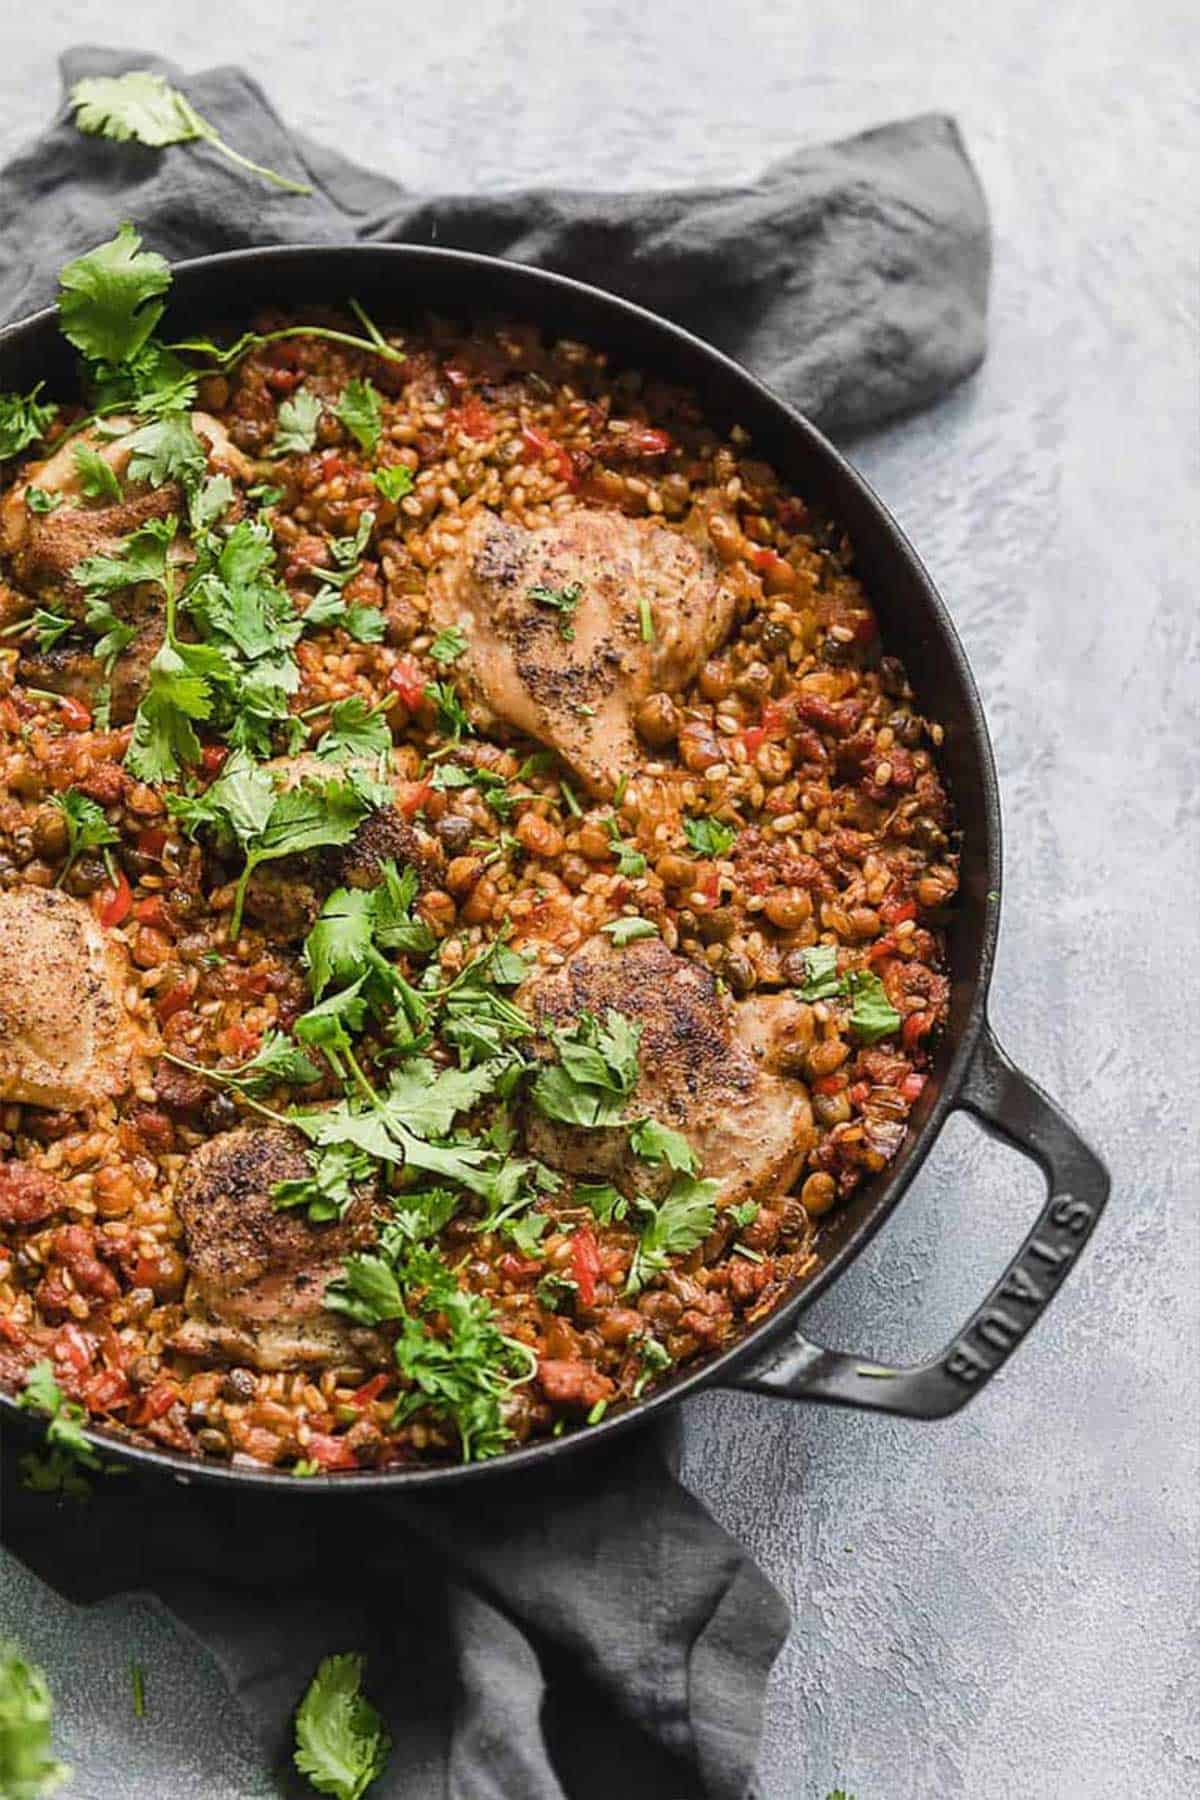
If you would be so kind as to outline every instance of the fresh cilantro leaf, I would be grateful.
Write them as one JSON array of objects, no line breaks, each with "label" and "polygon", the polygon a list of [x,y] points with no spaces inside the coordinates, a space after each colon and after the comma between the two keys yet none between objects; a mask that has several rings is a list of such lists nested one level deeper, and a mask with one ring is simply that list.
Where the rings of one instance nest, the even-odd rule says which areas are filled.
[{"label": "fresh cilantro leaf", "polygon": [[463,655],[467,648],[467,637],[460,628],[452,626],[444,629],[438,634],[430,647],[429,655],[440,667],[449,667]]},{"label": "fresh cilantro leaf", "polygon": [[544,1117],[569,1124],[593,1128],[620,1123],[623,1103],[638,1081],[638,1046],[642,1027],[610,1008],[602,1025],[590,1014],[584,1013],[567,1029],[552,1029],[550,1035],[559,1057],[558,1064],[541,1067],[531,1086],[531,1099]]},{"label": "fresh cilantro leaf", "polygon": [[543,1255],[540,1240],[550,1223],[549,1217],[546,1213],[531,1210],[503,1222],[502,1230],[516,1246],[521,1255],[529,1260],[536,1260]]},{"label": "fresh cilantro leaf", "polygon": [[760,1211],[759,1203],[752,1201],[746,1201],[727,1208],[727,1216],[732,1220],[739,1230],[744,1229],[755,1221]]},{"label": "fresh cilantro leaf", "polygon": [[577,1182],[574,1189],[575,1199],[589,1206],[600,1225],[607,1225],[624,1218],[628,1210],[628,1200],[610,1183],[589,1183]]},{"label": "fresh cilantro leaf", "polygon": [[357,1198],[362,1185],[373,1178],[376,1166],[371,1156],[352,1144],[334,1144],[310,1152],[311,1173],[308,1177],[291,1179],[275,1183],[272,1190],[272,1204],[276,1209],[305,1208],[310,1222],[320,1223],[343,1218]]},{"label": "fresh cilantro leaf", "polygon": [[162,316],[165,304],[161,298],[170,288],[171,276],[167,262],[159,254],[142,250],[140,236],[129,222],[121,225],[115,237],[65,266],[60,275],[59,316],[62,333],[91,363],[124,364],[146,343]]},{"label": "fresh cilantro leaf", "polygon": [[58,412],[57,404],[39,402],[37,398],[44,384],[39,382],[26,396],[11,392],[0,394],[0,462],[15,455],[40,440]]},{"label": "fresh cilantro leaf", "polygon": [[72,617],[57,614],[39,606],[34,612],[31,620],[39,652],[44,655],[75,627],[76,622]]},{"label": "fresh cilantro leaf", "polygon": [[168,84],[162,76],[148,70],[133,70],[119,76],[85,77],[73,85],[69,99],[79,131],[121,142],[134,140],[154,149],[204,140],[237,165],[259,175],[275,186],[296,194],[310,195],[312,187],[281,175],[248,159],[225,142],[215,127],[198,112],[182,92]]},{"label": "fresh cilantro leaf", "polygon": [[122,497],[121,486],[115,471],[106,459],[95,449],[80,441],[73,446],[73,459],[78,476],[80,487],[85,496],[91,499],[110,499],[120,504]]},{"label": "fresh cilantro leaf", "polygon": [[418,882],[415,869],[409,866],[400,874],[393,860],[389,859],[380,864],[380,883],[372,890],[375,938],[381,948],[413,955],[425,955],[435,947],[436,937],[423,920],[413,920],[412,907],[417,896]]},{"label": "fresh cilantro leaf", "polygon": [[200,826],[207,826],[232,835],[243,848],[264,830],[278,795],[269,774],[243,751],[236,751],[226,761],[219,775],[200,796],[173,795],[166,797],[169,810],[182,821],[189,835],[193,837]]},{"label": "fresh cilantro leaf", "polygon": [[369,1253],[347,1256],[341,1276],[327,1286],[323,1302],[328,1309],[340,1312],[366,1326],[372,1327],[405,1316],[403,1296],[393,1267],[384,1257]]},{"label": "fresh cilantro leaf", "polygon": [[[154,338],[150,339],[121,363],[93,362],[89,370],[92,402],[95,408],[105,413],[113,411],[132,411],[147,419],[189,408],[195,403],[199,378],[180,358]],[[125,428],[99,422],[96,431],[122,435]]]},{"label": "fresh cilantro leaf", "polygon": [[861,969],[850,971],[843,979],[840,990],[851,998],[850,1028],[861,1041],[873,1043],[896,1032],[901,1024],[900,1014],[892,1007],[881,979],[872,971]]},{"label": "fresh cilantro leaf", "polygon": [[82,1406],[67,1401],[55,1379],[50,1361],[43,1358],[28,1371],[24,1387],[18,1403],[22,1408],[43,1414],[51,1420],[46,1434],[50,1448],[62,1450],[88,1469],[98,1470],[103,1467],[101,1458],[82,1432],[86,1414]]},{"label": "fresh cilantro leaf", "polygon": [[361,1800],[371,1784],[384,1770],[391,1748],[391,1740],[377,1711],[361,1692],[364,1659],[358,1655],[343,1654],[323,1659],[297,1710],[295,1725],[296,1746],[294,1756],[296,1766],[318,1792],[343,1800]]},{"label": "fresh cilantro leaf", "polygon": [[278,410],[276,434],[268,453],[275,457],[308,452],[314,448],[319,421],[323,410],[323,402],[305,389],[299,389],[292,397],[282,402]]},{"label": "fresh cilantro leaf", "polygon": [[426,1138],[441,1138],[449,1133],[458,1114],[470,1110],[494,1089],[499,1072],[498,1064],[486,1063],[471,1069],[447,1068],[434,1075],[432,1064],[413,1058],[392,1076],[385,1097],[385,1107],[410,1132]]},{"label": "fresh cilantro leaf", "polygon": [[411,470],[404,463],[396,463],[374,471],[372,478],[374,485],[382,497],[390,503],[395,504],[413,491],[414,482]]},{"label": "fresh cilantro leaf", "polygon": [[672,1366],[672,1358],[665,1346],[652,1336],[647,1335],[638,1340],[636,1349],[643,1368],[635,1383],[631,1394],[634,1399],[638,1399],[654,1375]]},{"label": "fresh cilantro leaf", "polygon": [[732,846],[737,835],[735,828],[710,816],[696,818],[688,817],[683,820],[683,829],[690,848],[700,856],[717,858],[724,857]]},{"label": "fresh cilantro leaf", "polygon": [[801,997],[808,1002],[834,997],[839,991],[837,968],[838,953],[836,946],[823,944],[806,947],[802,953],[806,974],[806,978],[800,989]]},{"label": "fresh cilantro leaf", "polygon": [[615,946],[620,949],[638,940],[656,937],[660,935],[658,926],[646,919],[637,917],[620,917],[605,924],[601,929],[610,936]]},{"label": "fresh cilantro leaf", "polygon": [[106,675],[110,673],[116,660],[138,635],[138,627],[118,617],[111,603],[106,599],[95,597],[86,602],[85,625],[98,636],[94,648],[96,656],[104,665]]},{"label": "fresh cilantro leaf", "polygon": [[264,483],[260,483],[250,487],[246,491],[246,497],[257,504],[261,509],[268,509],[276,505],[284,496],[285,490],[280,486]]},{"label": "fresh cilantro leaf", "polygon": [[471,724],[457,692],[448,681],[427,683],[423,690],[424,696],[435,706],[437,727],[442,735],[457,741],[466,733],[472,733]]},{"label": "fresh cilantro leaf", "polygon": [[332,981],[345,982],[359,975],[372,947],[374,927],[374,894],[370,890],[340,888],[328,896],[305,942],[304,957],[314,998],[319,1000]]},{"label": "fresh cilantro leaf", "polygon": [[630,1146],[638,1157],[653,1163],[665,1163],[674,1171],[695,1175],[698,1166],[696,1157],[686,1137],[681,1133],[663,1125],[650,1117],[635,1124],[630,1133]]},{"label": "fresh cilantro leaf", "polygon": [[330,995],[299,1017],[293,1027],[297,1041],[322,1051],[338,1079],[346,1079],[346,1067],[357,1070],[350,1033],[362,1031],[367,1011],[367,1000],[362,991],[365,978],[361,978],[350,986]]},{"label": "fresh cilantro leaf", "polygon": [[50,492],[34,484],[30,484],[25,490],[24,497],[27,508],[35,514],[48,514],[58,509],[63,502],[63,494],[54,492]]},{"label": "fresh cilantro leaf", "polygon": [[51,1754],[52,1699],[42,1670],[28,1660],[14,1642],[0,1640],[0,1792],[9,1800],[42,1800],[69,1778],[71,1771]]},{"label": "fresh cilantro leaf", "polygon": [[221,1071],[222,1083],[251,1096],[263,1094],[279,1084],[308,1085],[322,1078],[322,1072],[295,1043],[278,1030],[267,1030],[255,1056],[232,1071]]},{"label": "fresh cilantro leaf", "polygon": [[407,1243],[423,1242],[437,1236],[459,1209],[463,1198],[447,1187],[432,1187],[424,1189],[409,1189],[393,1197],[393,1218],[384,1229],[381,1240],[386,1250]]},{"label": "fresh cilantro leaf", "polygon": [[686,1175],[678,1175],[660,1206],[641,1198],[636,1203],[645,1223],[631,1263],[626,1285],[626,1293],[636,1293],[651,1276],[666,1269],[672,1256],[688,1254],[702,1243],[712,1230],[716,1219],[715,1199],[721,1185],[716,1179],[698,1180]]},{"label": "fresh cilantro leaf", "polygon": [[566,780],[562,780],[559,784],[560,793],[563,801],[569,813],[576,818],[582,817],[582,808],[572,788]]},{"label": "fresh cilantro leaf", "polygon": [[371,807],[351,780],[332,779],[322,784],[309,782],[278,794],[260,831],[247,847],[247,860],[236,894],[231,934],[236,937],[240,925],[246,887],[253,872],[266,862],[315,848],[336,847],[348,842]]},{"label": "fresh cilantro leaf", "polygon": [[540,1304],[548,1311],[556,1313],[562,1311],[567,1302],[573,1300],[578,1291],[577,1283],[553,1271],[549,1271],[538,1280],[534,1290],[535,1296]]},{"label": "fresh cilantro leaf", "polygon": [[174,411],[140,428],[127,441],[132,453],[128,469],[129,479],[158,487],[169,481],[179,481],[187,490],[196,488],[207,472],[207,451],[193,428],[190,415],[183,411]]},{"label": "fresh cilantro leaf", "polygon": [[618,873],[630,879],[636,879],[645,874],[647,864],[646,857],[623,839],[618,821],[613,817],[605,822],[605,829],[618,856]]},{"label": "fresh cilantro leaf", "polygon": [[[483,1296],[462,1291],[440,1271],[430,1270],[434,1283],[420,1304],[442,1315],[439,1334],[431,1332],[422,1318],[404,1317],[394,1351],[397,1368],[417,1389],[399,1400],[392,1423],[397,1424],[426,1407],[451,1421],[459,1433],[464,1460],[480,1460],[500,1453],[513,1434],[504,1422],[503,1401],[514,1387],[534,1374],[537,1361],[526,1345],[501,1333],[490,1305]],[[415,1296],[410,1286],[407,1297],[411,1306]]]},{"label": "fresh cilantro leaf", "polygon": [[368,707],[361,696],[353,695],[334,704],[331,710],[329,727],[318,742],[315,753],[323,759],[338,760],[349,757],[368,760],[387,755],[392,747],[391,733],[384,711]]},{"label": "fresh cilantro leaf", "polygon": [[543,584],[535,584],[527,590],[528,598],[559,613],[559,633],[565,641],[572,641],[575,634],[572,616],[584,591],[582,582],[573,582],[556,588]]},{"label": "fresh cilantro leaf", "polygon": [[227,475],[220,474],[209,478],[189,494],[189,520],[193,533],[199,536],[211,529],[223,516],[233,501],[234,495],[233,483]]},{"label": "fresh cilantro leaf", "polygon": [[349,381],[338,404],[333,410],[335,415],[350,433],[364,452],[371,456],[378,445],[382,430],[382,405],[381,396],[369,380],[355,378]]},{"label": "fresh cilantro leaf", "polygon": [[202,751],[193,724],[209,719],[213,710],[213,681],[226,672],[219,653],[199,644],[178,644],[169,633],[150,665],[150,685],[138,709],[125,765],[142,781],[153,784],[177,779],[182,766],[198,763]]},{"label": "fresh cilantro leaf", "polygon": [[431,780],[434,789],[449,790],[474,788],[499,819],[505,821],[511,818],[517,803],[516,798],[512,795],[506,778],[484,767],[466,768],[454,763],[442,762],[434,769]]},{"label": "fresh cilantro leaf", "polygon": [[90,598],[105,597],[124,588],[145,582],[164,583],[168,548],[175,534],[178,520],[172,516],[166,519],[150,521],[122,540],[115,552],[94,555],[77,564],[72,571],[72,578]]},{"label": "fresh cilantro leaf", "polygon": [[119,834],[109,823],[101,807],[77,789],[71,788],[61,795],[56,795],[53,800],[64,816],[68,832],[68,855],[57,879],[57,886],[61,884],[80,855],[87,850],[111,845],[119,841]]}]

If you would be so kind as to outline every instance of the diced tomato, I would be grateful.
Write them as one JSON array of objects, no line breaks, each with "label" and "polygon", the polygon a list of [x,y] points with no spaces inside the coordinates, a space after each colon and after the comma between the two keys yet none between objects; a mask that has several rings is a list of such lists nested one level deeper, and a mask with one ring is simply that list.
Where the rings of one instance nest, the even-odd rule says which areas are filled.
[{"label": "diced tomato", "polygon": [[160,1026],[165,1025],[170,1018],[190,1005],[191,995],[189,984],[185,981],[177,982],[160,994],[155,1003],[155,1014]]},{"label": "diced tomato", "polygon": [[106,1369],[100,1371],[85,1383],[82,1390],[83,1403],[92,1411],[101,1412],[126,1403],[132,1391],[126,1377],[120,1370]]},{"label": "diced tomato", "polygon": [[397,660],[388,677],[388,686],[398,694],[405,705],[411,709],[417,706],[423,697],[424,679],[414,658],[410,656],[402,656]]},{"label": "diced tomato", "polygon": [[491,413],[477,396],[471,395],[448,415],[451,422],[465,435],[475,440],[484,440],[493,435],[496,429],[496,421]]},{"label": "diced tomato", "polygon": [[144,1395],[139,1406],[136,1420],[137,1424],[147,1424],[165,1415],[181,1396],[179,1388],[173,1382],[158,1380]]},{"label": "diced tomato", "polygon": [[811,1085],[814,1092],[824,1095],[833,1095],[841,1092],[847,1084],[845,1076],[836,1072],[829,1075],[815,1079]]},{"label": "diced tomato", "polygon": [[210,776],[216,776],[221,770],[229,754],[228,750],[224,745],[210,744],[203,747],[201,754],[201,765],[204,772]]},{"label": "diced tomato", "polygon": [[432,782],[428,780],[397,784],[396,795],[396,806],[403,816],[411,818],[425,805],[433,790]]},{"label": "diced tomato", "polygon": [[905,921],[916,917],[917,909],[914,900],[885,899],[879,908],[880,916],[885,925],[890,928]]},{"label": "diced tomato", "polygon": [[56,1361],[69,1365],[77,1374],[90,1366],[92,1356],[90,1343],[76,1324],[68,1322],[59,1328],[54,1341],[53,1354]]},{"label": "diced tomato", "polygon": [[0,1338],[13,1345],[19,1345],[23,1342],[25,1335],[23,1328],[12,1318],[0,1315]]},{"label": "diced tomato", "polygon": [[589,1306],[594,1303],[596,1279],[603,1273],[597,1241],[590,1227],[583,1226],[574,1233],[571,1240],[572,1266],[580,1298],[584,1305]]},{"label": "diced tomato", "polygon": [[123,872],[118,869],[115,884],[101,888],[92,898],[93,910],[102,926],[109,928],[117,926],[130,914],[132,907],[132,895],[128,881]]},{"label": "diced tomato", "polygon": [[170,928],[170,921],[161,895],[153,895],[136,903],[133,907],[133,915],[138,922],[161,930]]},{"label": "diced tomato", "polygon": [[786,709],[776,701],[768,701],[762,706],[761,725],[768,738],[780,738],[787,736],[788,724],[788,715]]},{"label": "diced tomato", "polygon": [[156,859],[160,858],[167,842],[168,832],[164,826],[145,827],[139,834],[137,840],[137,850],[143,856]]},{"label": "diced tomato", "polygon": [[350,1469],[358,1466],[354,1451],[345,1438],[313,1432],[309,1436],[305,1454],[326,1469]]},{"label": "diced tomato", "polygon": [[362,1409],[372,1404],[388,1386],[393,1377],[388,1371],[381,1371],[371,1378],[353,1393],[349,1405]]},{"label": "diced tomato", "polygon": [[719,872],[714,865],[709,865],[702,878],[698,880],[695,891],[701,895],[706,905],[715,908],[719,898],[719,887],[720,879]]},{"label": "diced tomato", "polygon": [[651,457],[666,454],[672,447],[673,441],[669,433],[663,430],[647,426],[637,426],[624,435],[623,443],[640,456]]},{"label": "diced tomato", "polygon": [[541,1272],[543,1266],[540,1261],[522,1257],[512,1252],[506,1252],[497,1262],[497,1269],[502,1278],[517,1283],[528,1281]]},{"label": "diced tomato", "polygon": [[766,740],[768,734],[764,727],[760,725],[746,728],[740,735],[749,757],[753,758]]},{"label": "diced tomato", "polygon": [[905,1100],[912,1104],[918,1099],[927,1081],[926,1075],[914,1071],[905,1076],[900,1085],[899,1091]]},{"label": "diced tomato", "polygon": [[324,452],[321,457],[321,473],[323,480],[330,481],[346,473],[351,465],[344,456],[333,448]]},{"label": "diced tomato", "polygon": [[905,1049],[911,1051],[932,1028],[934,1021],[933,1015],[929,1012],[921,1011],[907,1015],[901,1027],[901,1043]]},{"label": "diced tomato", "polygon": [[569,482],[574,480],[575,470],[570,454],[550,436],[533,426],[524,425],[521,434],[523,447],[522,460],[527,463],[540,460],[552,463],[560,478]]},{"label": "diced tomato", "polygon": [[302,371],[274,368],[266,371],[264,378],[267,386],[274,392],[282,394],[290,394],[302,379]]},{"label": "diced tomato", "polygon": [[229,1046],[230,1053],[239,1057],[244,1057],[257,1050],[261,1040],[260,1034],[238,1022],[229,1026],[224,1034],[225,1041]]},{"label": "diced tomato", "polygon": [[870,1083],[863,1081],[852,1083],[849,1089],[849,1096],[852,1103],[857,1106],[861,1107],[870,1092]]},{"label": "diced tomato", "polygon": [[873,964],[895,954],[897,948],[896,941],[890,934],[885,934],[872,943],[867,952],[867,959],[869,963]]},{"label": "diced tomato", "polygon": [[91,711],[85,703],[72,696],[65,696],[60,703],[60,717],[68,729],[78,731],[88,730],[92,727],[93,717]]}]

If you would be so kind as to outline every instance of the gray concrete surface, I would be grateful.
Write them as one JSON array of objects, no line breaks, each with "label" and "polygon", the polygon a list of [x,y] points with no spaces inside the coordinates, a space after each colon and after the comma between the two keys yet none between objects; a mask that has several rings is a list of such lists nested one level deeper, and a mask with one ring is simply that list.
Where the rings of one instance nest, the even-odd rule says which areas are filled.
[{"label": "gray concrete surface", "polygon": [[[1200,751],[1197,747],[1197,357],[1195,7],[1164,0],[991,4],[970,0],[583,3],[489,0],[431,9],[362,0],[336,18],[314,0],[236,8],[131,0],[110,8],[63,0],[30,7],[0,6],[0,155],[32,133],[54,102],[57,49],[88,37],[158,49],[192,66],[236,58],[257,72],[292,121],[414,185],[519,183],[546,175],[586,183],[654,182],[749,172],[773,154],[915,109],[957,112],[995,208],[996,258],[992,355],[979,379],[933,414],[858,445],[858,459],[911,534],[943,588],[976,669],[996,739],[1007,831],[1004,925],[992,1014],[1007,1048],[1063,1100],[1111,1161],[1116,1197],[1092,1251],[1036,1335],[974,1407],[942,1426],[920,1427],[736,1397],[705,1397],[688,1414],[688,1477],[789,1596],[797,1621],[770,1692],[762,1765],[766,1800],[818,1800],[839,1783],[863,1800],[1113,1800],[1200,1792],[1196,1619],[1200,1332],[1195,1003]],[[813,1316],[829,1342],[896,1358],[932,1351],[980,1296],[1033,1214],[1040,1187],[1019,1160],[955,1123],[892,1224]]]}]

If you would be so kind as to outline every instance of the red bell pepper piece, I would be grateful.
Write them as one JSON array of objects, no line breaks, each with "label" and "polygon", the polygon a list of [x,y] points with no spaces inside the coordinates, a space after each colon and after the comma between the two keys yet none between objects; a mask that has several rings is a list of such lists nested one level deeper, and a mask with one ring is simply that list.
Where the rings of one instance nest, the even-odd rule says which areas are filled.
[{"label": "red bell pepper piece", "polygon": [[597,1278],[603,1273],[598,1243],[590,1227],[583,1226],[573,1234],[571,1244],[573,1272],[581,1301],[588,1306],[594,1303]]},{"label": "red bell pepper piece", "polygon": [[130,886],[124,872],[118,869],[114,885],[99,890],[93,897],[93,908],[100,923],[106,928],[112,928],[122,923],[132,910],[132,896]]},{"label": "red bell pepper piece", "polygon": [[410,656],[402,656],[397,660],[388,677],[388,684],[410,710],[416,707],[422,699],[425,682],[415,659]]}]

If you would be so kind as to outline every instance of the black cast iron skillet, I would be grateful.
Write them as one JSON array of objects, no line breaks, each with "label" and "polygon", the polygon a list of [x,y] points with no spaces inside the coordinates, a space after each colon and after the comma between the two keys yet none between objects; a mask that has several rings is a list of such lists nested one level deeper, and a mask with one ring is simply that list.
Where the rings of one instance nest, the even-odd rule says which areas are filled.
[{"label": "black cast iron skillet", "polygon": [[[991,746],[975,683],[949,616],[922,564],[886,509],[844,457],[806,420],[736,364],[683,330],[630,303],[569,279],[475,254],[417,246],[276,247],[203,257],[177,265],[164,336],[227,319],[240,327],[263,304],[297,305],[356,297],[385,319],[431,310],[468,320],[501,313],[607,349],[612,360],[692,387],[715,427],[743,426],[783,479],[847,529],[887,646],[902,658],[923,710],[945,726],[942,766],[963,833],[961,890],[950,935],[951,993],[949,1024],[898,1158],[821,1226],[816,1269],[789,1300],[731,1348],[691,1366],[667,1386],[589,1431],[543,1442],[479,1465],[339,1474],[302,1481],[282,1472],[208,1463],[124,1441],[104,1430],[91,1434],[106,1453],[177,1478],[310,1493],[429,1488],[533,1468],[616,1436],[704,1388],[727,1388],[929,1419],[948,1416],[978,1394],[1022,1340],[1071,1270],[1109,1197],[1108,1173],[1055,1103],[1009,1060],[992,1033],[985,1010],[998,930],[1001,878],[1000,808]],[[968,1110],[992,1133],[1034,1159],[1047,1177],[1047,1199],[1032,1230],[975,1314],[943,1353],[913,1368],[884,1367],[812,1344],[801,1332],[803,1313],[866,1245],[900,1200],[950,1112]],[[43,379],[51,396],[72,392],[72,360],[50,309],[0,331],[0,389],[24,389]],[[27,1423],[10,1396],[0,1395],[4,1408]]]}]

